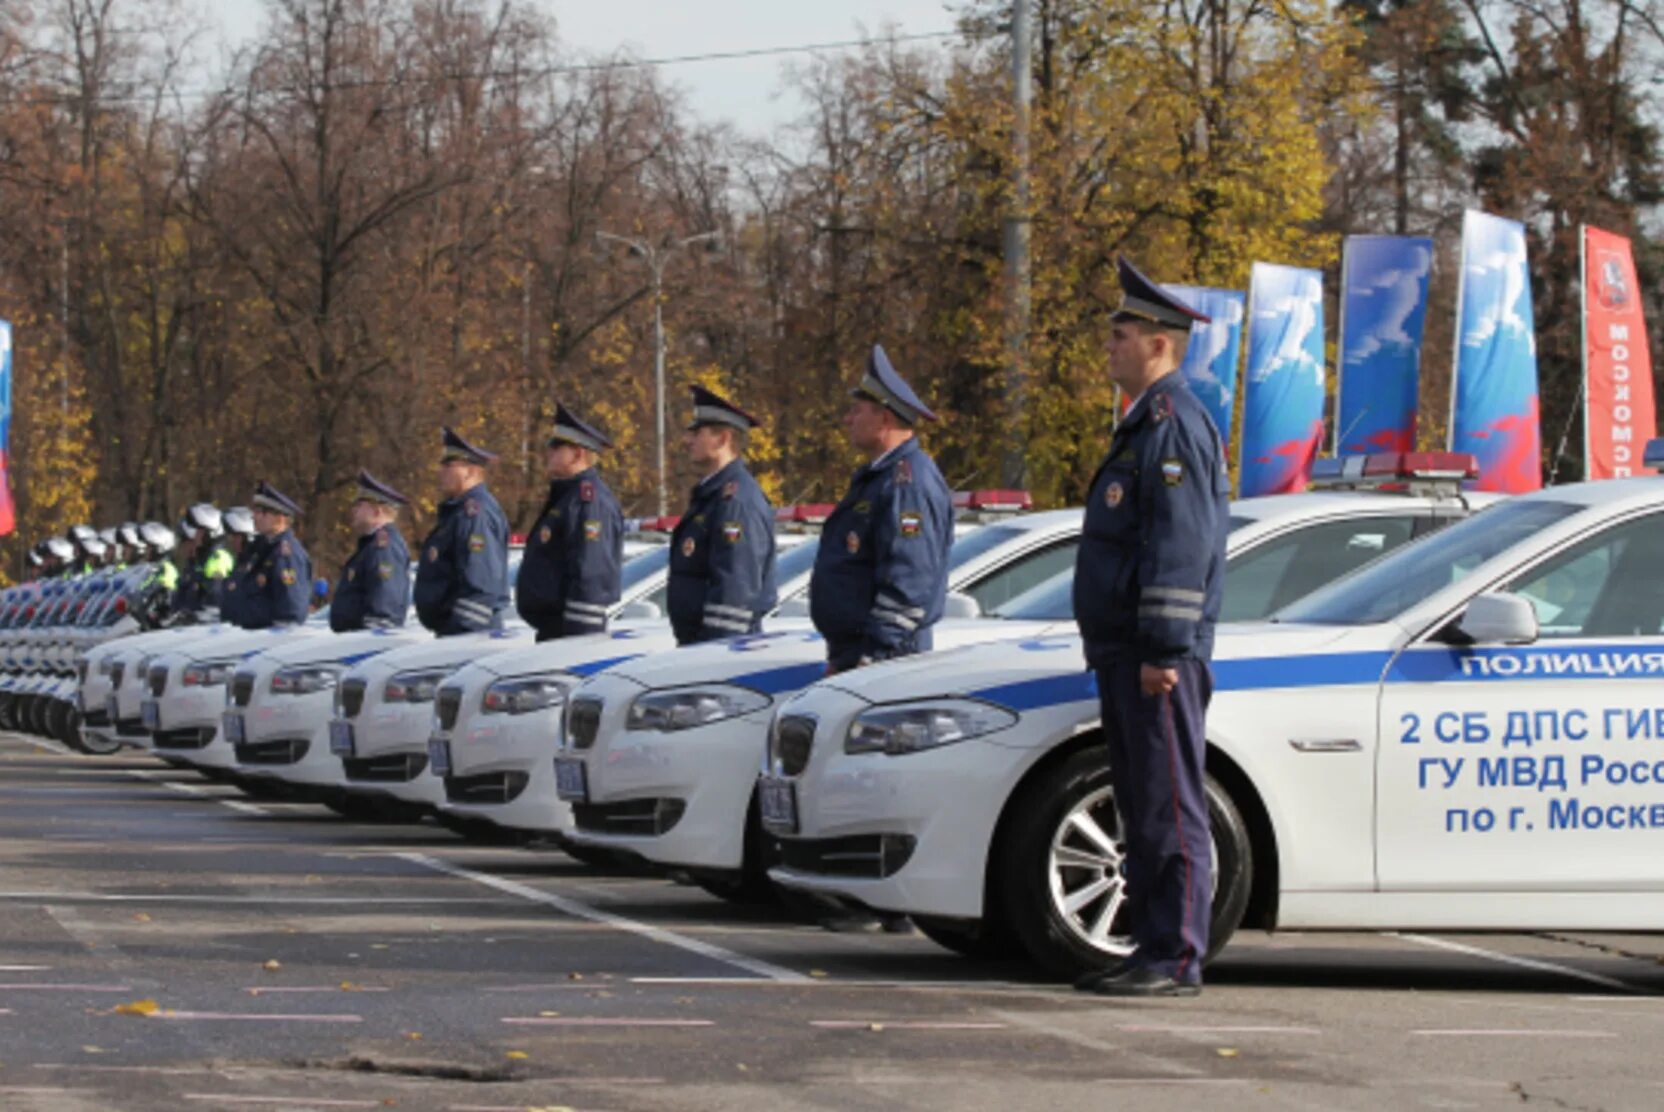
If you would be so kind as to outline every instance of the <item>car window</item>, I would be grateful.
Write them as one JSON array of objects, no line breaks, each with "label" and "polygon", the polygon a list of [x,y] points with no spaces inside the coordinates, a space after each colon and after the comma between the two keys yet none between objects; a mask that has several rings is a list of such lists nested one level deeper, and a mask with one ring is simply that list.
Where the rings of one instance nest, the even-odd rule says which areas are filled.
[{"label": "car window", "polygon": [[1416,514],[1316,522],[1277,536],[1237,556],[1227,565],[1221,622],[1259,620],[1409,541],[1415,532]]},{"label": "car window", "polygon": [[1532,602],[1543,638],[1659,636],[1664,630],[1664,514],[1654,514],[1604,531],[1569,548],[1521,576],[1506,588]]},{"label": "car window", "polygon": [[1018,596],[1051,579],[1059,573],[1074,566],[1079,537],[1070,537],[1022,555],[972,584],[963,586],[959,589],[975,599],[983,613],[989,613]]},{"label": "car window", "polygon": [[1341,625],[1363,625],[1387,621],[1461,580],[1486,561],[1550,525],[1588,509],[1574,503],[1532,499],[1502,503],[1369,564],[1276,613],[1278,621]]}]

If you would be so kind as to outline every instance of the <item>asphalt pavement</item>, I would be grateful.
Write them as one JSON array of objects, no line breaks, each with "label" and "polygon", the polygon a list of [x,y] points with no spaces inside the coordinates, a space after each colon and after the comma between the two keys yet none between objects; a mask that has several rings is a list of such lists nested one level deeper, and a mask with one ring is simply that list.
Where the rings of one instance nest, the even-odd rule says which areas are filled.
[{"label": "asphalt pavement", "polygon": [[476,847],[433,825],[352,824],[315,805],[258,803],[137,754],[95,760],[22,736],[0,734],[0,1111],[219,1109],[658,1110],[1152,1108],[1656,1108],[1664,1104],[1664,939],[1658,936],[1244,933],[1223,953],[1200,999],[1122,1003],[1081,996],[1019,965],[972,964],[916,936],[833,934],[651,875],[595,871],[554,850]]}]

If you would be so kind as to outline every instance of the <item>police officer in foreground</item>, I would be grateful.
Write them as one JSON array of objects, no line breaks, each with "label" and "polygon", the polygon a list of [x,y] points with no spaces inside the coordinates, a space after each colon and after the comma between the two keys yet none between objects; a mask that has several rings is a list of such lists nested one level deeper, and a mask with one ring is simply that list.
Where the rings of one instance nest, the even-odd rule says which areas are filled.
[{"label": "police officer in foreground", "polygon": [[1208,321],[1121,259],[1118,263],[1124,300],[1112,320],[1108,349],[1111,378],[1134,401],[1111,438],[1109,450],[1090,487],[1074,583],[1074,607],[1089,667],[1096,672],[1112,782],[1126,843],[1127,916],[1135,949],[1119,966],[1082,978],[1076,987],[1108,996],[1195,996],[1201,989],[1201,964],[1208,948],[1213,866],[1208,808],[1204,792],[1204,719],[1212,688],[1210,661],[1222,596],[1229,487],[1220,439],[1210,418],[1179,372],[1192,323]]},{"label": "police officer in foreground", "polygon": [[330,627],[335,632],[403,626],[407,618],[411,594],[408,547],[397,526],[399,508],[409,505],[407,498],[363,469],[359,471],[357,495],[350,508],[351,524],[357,536],[357,547],[344,563],[330,610]]},{"label": "police officer in foreground", "polygon": [[516,590],[517,613],[535,629],[538,642],[570,636],[604,632],[609,610],[621,597],[623,520],[619,504],[594,467],[598,453],[612,445],[608,438],[557,402],[554,430],[546,445],[546,474],[550,482],[548,497],[525,547]]},{"label": "police officer in foreground", "polygon": [[222,619],[247,629],[263,629],[278,625],[302,623],[307,616],[311,574],[311,560],[291,529],[300,512],[298,505],[287,496],[265,482],[259,482],[251,503],[256,537],[245,547],[238,573],[226,583],[221,605]]},{"label": "police officer in foreground", "polygon": [[667,593],[669,616],[679,646],[753,632],[777,603],[775,568],[776,551],[773,508],[748,469],[741,455],[747,431],[758,426],[756,419],[708,389],[693,386],[693,418],[684,437],[689,459],[702,476],[672,536]]},{"label": "police officer in foreground", "polygon": [[448,427],[443,428],[439,486],[444,497],[434,526],[424,541],[412,597],[422,625],[441,637],[489,630],[500,626],[501,616],[509,601],[508,568],[508,524],[502,509],[485,484],[486,469],[498,456],[467,441]]},{"label": "police officer in foreground", "polygon": [[854,392],[843,422],[852,445],[870,460],[854,474],[849,490],[825,522],[810,585],[811,621],[827,641],[830,675],[876,661],[927,651],[932,647],[931,628],[941,617],[946,600],[948,556],[953,534],[951,494],[942,474],[914,436],[917,423],[937,419],[893,368],[882,348],[874,345],[860,386]]}]

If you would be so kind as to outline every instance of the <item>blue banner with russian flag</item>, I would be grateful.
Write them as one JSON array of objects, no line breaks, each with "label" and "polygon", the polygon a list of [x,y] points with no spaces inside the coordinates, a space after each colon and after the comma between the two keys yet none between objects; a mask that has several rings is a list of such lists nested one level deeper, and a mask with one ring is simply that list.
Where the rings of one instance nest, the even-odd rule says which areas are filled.
[{"label": "blue banner with russian flag", "polygon": [[1193,324],[1188,347],[1181,371],[1192,391],[1204,405],[1214,421],[1223,443],[1230,444],[1238,368],[1240,360],[1242,327],[1245,316],[1245,295],[1240,291],[1187,286],[1166,286],[1168,290],[1195,310],[1211,318],[1209,324]]},{"label": "blue banner with russian flag", "polygon": [[1541,488],[1538,372],[1524,225],[1471,209],[1464,214],[1462,256],[1449,446],[1454,451],[1471,453],[1479,460],[1478,490],[1519,493]]},{"label": "blue banner with russian flag", "polygon": [[12,410],[12,377],[13,355],[12,327],[10,322],[0,320],[0,537],[14,532],[16,525],[10,475],[10,430]]},{"label": "blue banner with russian flag", "polygon": [[1248,303],[1247,362],[1243,426],[1240,439],[1239,484],[1241,497],[1303,491],[1324,435],[1324,330],[1321,273],[1317,270],[1262,263],[1253,264]]},{"label": "blue banner with russian flag", "polygon": [[1339,455],[1414,450],[1421,355],[1433,251],[1430,237],[1348,236],[1343,249],[1340,349],[1335,444]]}]

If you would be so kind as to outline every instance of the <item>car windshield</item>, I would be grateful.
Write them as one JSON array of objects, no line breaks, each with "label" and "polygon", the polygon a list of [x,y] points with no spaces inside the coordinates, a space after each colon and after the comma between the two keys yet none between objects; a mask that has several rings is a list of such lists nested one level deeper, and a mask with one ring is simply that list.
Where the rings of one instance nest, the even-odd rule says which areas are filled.
[{"label": "car windshield", "polygon": [[982,526],[960,536],[953,542],[949,557],[949,568],[956,568],[1002,545],[1022,540],[1031,531],[1021,526],[1006,524]]},{"label": "car windshield", "polygon": [[1501,552],[1546,527],[1587,509],[1577,504],[1537,500],[1526,500],[1500,504],[1389,554],[1276,613],[1272,621],[1332,625],[1367,625],[1387,621],[1461,579]]},{"label": "car windshield", "polygon": [[621,570],[621,588],[626,591],[641,581],[665,568],[668,564],[670,551],[668,544],[657,546],[626,561]]},{"label": "car windshield", "polygon": [[814,564],[819,544],[819,536],[812,536],[804,542],[789,549],[780,550],[777,555],[775,580],[777,584],[785,584],[811,571]]}]

